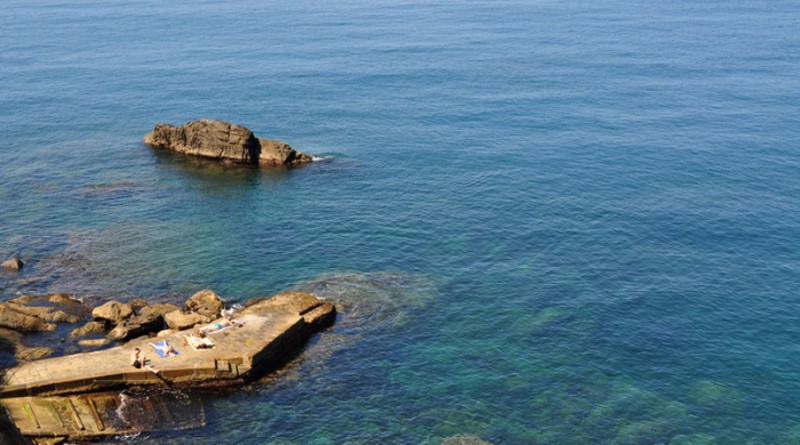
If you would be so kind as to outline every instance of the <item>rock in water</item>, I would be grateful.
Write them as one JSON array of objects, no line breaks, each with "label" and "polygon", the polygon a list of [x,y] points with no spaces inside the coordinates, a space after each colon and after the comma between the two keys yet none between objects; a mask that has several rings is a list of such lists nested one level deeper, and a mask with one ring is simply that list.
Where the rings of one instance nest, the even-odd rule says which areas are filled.
[{"label": "rock in water", "polygon": [[9,259],[1,263],[0,262],[0,267],[1,267],[12,270],[18,270],[22,268],[24,264],[19,258],[15,257],[10,259]]},{"label": "rock in water", "polygon": [[85,324],[81,327],[75,329],[71,331],[70,336],[72,338],[78,338],[83,337],[94,334],[100,334],[105,332],[105,324],[100,321],[90,321]]},{"label": "rock in water", "polygon": [[145,144],[155,147],[167,149],[181,153],[247,164],[272,166],[301,164],[312,161],[312,157],[295,150],[283,142],[258,138],[247,128],[218,120],[205,119],[187,123],[179,127],[166,124],[157,124],[152,131],[143,137]]},{"label": "rock in water", "polygon": [[41,318],[21,313],[5,305],[0,305],[0,327],[3,327],[21,332],[30,332],[51,331],[55,330],[56,326],[41,319]]}]

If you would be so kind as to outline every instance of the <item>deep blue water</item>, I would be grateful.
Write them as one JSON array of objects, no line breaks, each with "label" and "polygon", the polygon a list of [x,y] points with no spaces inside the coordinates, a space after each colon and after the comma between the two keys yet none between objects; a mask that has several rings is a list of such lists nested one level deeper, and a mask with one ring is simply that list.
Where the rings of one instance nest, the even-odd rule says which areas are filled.
[{"label": "deep blue water", "polygon": [[[286,2],[7,1],[0,12],[0,166],[0,257],[21,256],[28,264],[20,274],[0,273],[0,296],[65,291],[83,297],[180,301],[201,288],[212,288],[234,302],[297,288],[338,301],[342,314],[335,329],[316,337],[301,360],[277,381],[207,400],[208,426],[198,430],[140,435],[136,443],[437,444],[451,435],[470,434],[496,444],[800,444],[800,11],[796,2],[785,0],[633,2],[594,1]],[[156,122],[178,124],[205,117],[228,120],[327,160],[284,172],[231,168],[152,150],[140,142]]]}]

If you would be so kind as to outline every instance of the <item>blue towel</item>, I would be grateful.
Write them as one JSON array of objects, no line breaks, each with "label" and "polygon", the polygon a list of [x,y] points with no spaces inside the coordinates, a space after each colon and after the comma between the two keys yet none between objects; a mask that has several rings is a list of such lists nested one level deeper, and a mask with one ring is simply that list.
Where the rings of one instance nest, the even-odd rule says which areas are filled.
[{"label": "blue towel", "polygon": [[177,349],[172,355],[167,355],[163,349],[160,348],[165,348],[169,346],[168,342],[166,341],[162,341],[160,342],[155,343],[155,345],[161,347],[159,348],[153,347],[153,348],[158,355],[163,358],[166,358],[170,356],[178,355]]}]

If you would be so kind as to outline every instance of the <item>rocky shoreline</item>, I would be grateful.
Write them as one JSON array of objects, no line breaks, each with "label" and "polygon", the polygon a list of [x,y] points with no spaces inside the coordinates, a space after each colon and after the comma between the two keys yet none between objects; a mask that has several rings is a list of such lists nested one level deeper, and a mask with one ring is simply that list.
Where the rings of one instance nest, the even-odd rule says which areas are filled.
[{"label": "rocky shoreline", "polygon": [[[32,348],[24,345],[21,341],[24,335],[55,331],[59,325],[77,324],[85,320],[83,325],[72,329],[63,342],[74,342],[84,350],[103,347],[113,342],[123,342],[138,337],[186,329],[218,318],[224,308],[224,304],[217,294],[210,290],[203,290],[194,294],[180,307],[170,304],[151,304],[140,298],[125,303],[112,300],[94,308],[87,306],[81,301],[63,293],[40,296],[26,295],[0,303],[0,348],[15,348],[16,358],[21,361],[43,358],[53,351],[45,345],[37,345]],[[30,354],[32,349],[39,353]]]}]

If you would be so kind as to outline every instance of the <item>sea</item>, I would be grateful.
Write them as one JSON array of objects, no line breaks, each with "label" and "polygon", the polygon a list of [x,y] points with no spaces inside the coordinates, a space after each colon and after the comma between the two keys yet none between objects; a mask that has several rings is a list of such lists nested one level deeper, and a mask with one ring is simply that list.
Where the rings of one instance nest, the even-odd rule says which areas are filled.
[{"label": "sea", "polygon": [[[0,22],[0,258],[20,257],[27,265],[19,272],[0,271],[0,300],[63,291],[89,302],[134,299],[179,303],[200,289],[214,289],[234,308],[249,299],[299,289],[338,304],[337,324],[317,335],[283,371],[238,390],[204,395],[206,427],[111,438],[104,443],[181,444],[669,444],[800,444],[800,6],[795,0],[589,0],[298,0],[294,1],[4,0]],[[241,124],[261,137],[281,140],[319,159],[305,167],[271,170],[225,165],[150,148],[141,141],[157,122],[179,125],[204,117]],[[14,365],[6,352],[2,366]]]}]

